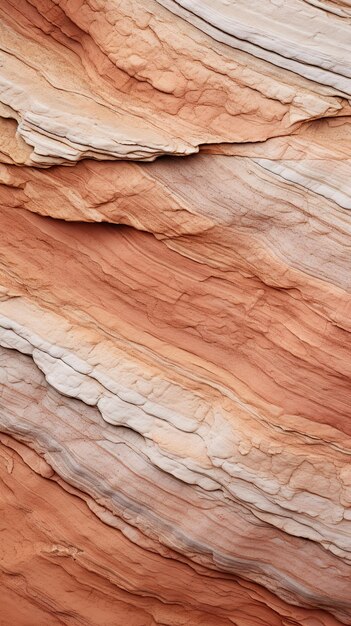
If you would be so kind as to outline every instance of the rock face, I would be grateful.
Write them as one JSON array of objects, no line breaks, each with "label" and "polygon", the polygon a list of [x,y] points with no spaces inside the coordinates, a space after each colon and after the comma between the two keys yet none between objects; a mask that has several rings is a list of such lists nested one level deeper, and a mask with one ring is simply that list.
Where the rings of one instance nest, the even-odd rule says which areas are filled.
[{"label": "rock face", "polygon": [[349,252],[351,228],[351,2],[327,0],[142,0],[0,0],[0,230],[0,578],[0,626],[326,626],[351,625],[351,265]]}]

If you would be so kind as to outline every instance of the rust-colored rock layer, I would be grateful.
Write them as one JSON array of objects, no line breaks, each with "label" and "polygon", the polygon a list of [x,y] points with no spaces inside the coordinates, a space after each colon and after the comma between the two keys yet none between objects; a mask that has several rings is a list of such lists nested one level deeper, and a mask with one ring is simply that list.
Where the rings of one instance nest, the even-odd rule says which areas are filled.
[{"label": "rust-colored rock layer", "polygon": [[351,2],[327,0],[143,0],[0,0],[0,480],[0,626],[351,626],[351,265],[350,261],[351,205]]}]

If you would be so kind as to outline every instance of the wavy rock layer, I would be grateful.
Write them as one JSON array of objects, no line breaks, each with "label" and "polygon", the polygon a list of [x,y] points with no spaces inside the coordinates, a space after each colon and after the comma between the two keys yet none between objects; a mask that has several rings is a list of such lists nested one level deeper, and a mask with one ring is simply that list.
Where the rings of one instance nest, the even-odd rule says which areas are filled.
[{"label": "wavy rock layer", "polygon": [[73,625],[332,626],[351,623],[351,542],[350,263],[349,256],[351,192],[350,43],[351,3],[304,0],[251,3],[218,1],[122,0],[1,0],[0,139],[0,324],[1,624],[25,626]]}]

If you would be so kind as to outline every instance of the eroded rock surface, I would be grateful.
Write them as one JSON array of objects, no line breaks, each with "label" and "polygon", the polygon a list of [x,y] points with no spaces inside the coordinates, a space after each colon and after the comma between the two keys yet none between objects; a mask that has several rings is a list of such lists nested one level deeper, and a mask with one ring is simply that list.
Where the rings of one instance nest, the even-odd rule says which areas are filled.
[{"label": "eroded rock surface", "polygon": [[104,626],[334,626],[351,623],[351,564],[350,239],[351,229],[350,2],[279,0],[274,2],[137,0],[0,0],[0,108],[0,388],[1,626],[99,625]]}]

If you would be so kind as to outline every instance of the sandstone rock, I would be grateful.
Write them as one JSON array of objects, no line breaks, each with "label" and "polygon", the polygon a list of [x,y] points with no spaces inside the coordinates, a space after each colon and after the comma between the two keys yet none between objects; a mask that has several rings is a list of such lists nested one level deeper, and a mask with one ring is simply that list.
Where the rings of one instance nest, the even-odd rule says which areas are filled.
[{"label": "sandstone rock", "polygon": [[[350,111],[345,79],[322,81],[320,73],[340,72],[344,65],[339,57],[345,50],[326,60],[327,70],[305,77],[276,67],[270,62],[257,56],[257,50],[244,52],[220,43],[166,10],[155,0],[145,0],[142,5],[136,2],[81,0],[23,0],[20,8],[15,0],[2,0],[0,4],[1,53],[0,102],[6,110],[5,119],[17,120],[17,132],[21,142],[32,148],[30,159],[26,152],[23,162],[44,166],[62,162],[70,164],[82,158],[151,160],[162,154],[186,155],[197,151],[200,144],[224,142],[261,141],[269,137],[288,134],[306,120],[343,114]],[[14,162],[18,158],[18,149],[8,147]],[[316,10],[311,6],[306,18],[314,17]],[[242,6],[235,9],[242,14]]]},{"label": "sandstone rock", "polygon": [[256,2],[136,0],[1,0],[0,117],[0,332],[1,626],[101,625],[332,626],[351,623],[351,541],[350,264],[351,154],[349,29],[351,3],[305,0]]}]

